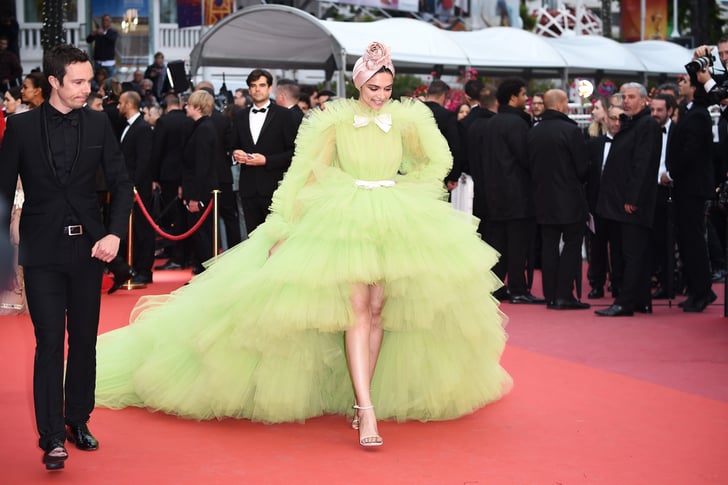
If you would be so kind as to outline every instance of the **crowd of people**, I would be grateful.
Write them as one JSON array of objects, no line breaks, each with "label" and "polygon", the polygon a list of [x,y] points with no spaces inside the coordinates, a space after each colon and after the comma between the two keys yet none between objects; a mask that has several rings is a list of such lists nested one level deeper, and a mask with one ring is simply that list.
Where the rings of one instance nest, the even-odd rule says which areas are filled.
[{"label": "crowd of people", "polygon": [[[449,419],[468,413],[508,392],[512,381],[499,362],[506,338],[498,301],[544,305],[551,310],[582,310],[582,244],[587,241],[589,299],[604,298],[607,281],[614,303],[594,313],[605,318],[652,312],[652,299],[684,294],[683,311],[701,312],[716,299],[710,281],[725,268],[725,258],[714,261],[705,238],[707,205],[726,173],[724,150],[716,150],[728,135],[722,113],[716,140],[707,106],[720,102],[722,81],[701,70],[680,76],[677,85],[662,85],[651,95],[640,83],[626,82],[615,95],[593,102],[594,124],[584,131],[569,116],[569,95],[559,88],[529,95],[525,80],[507,77],[495,87],[473,80],[464,85],[468,101],[454,112],[444,108],[451,87],[441,80],[432,80],[424,100],[391,101],[395,69],[386,46],[372,42],[351,73],[359,99],[335,99],[331,91],[308,92],[293,80],[277,79],[263,68],[250,71],[245,88],[220,95],[210,81],[199,82],[186,93],[175,92],[162,52],[145,71],[135,70],[131,81],[119,82],[103,50],[114,34],[105,17],[87,41],[95,43],[95,65],[81,50],[63,44],[46,53],[43,72],[29,73],[20,87],[5,90],[7,127],[0,151],[0,194],[24,272],[15,275],[11,290],[22,295],[16,310],[29,306],[37,341],[33,386],[39,439],[46,469],[64,468],[67,440],[86,451],[99,448],[87,425],[94,404],[110,407],[141,406],[196,419],[235,417],[270,422],[293,421],[328,413],[349,414],[361,447],[382,446],[376,419]],[[97,338],[100,301],[99,289],[104,266],[114,277],[111,294],[126,284],[152,284],[154,271],[191,267],[196,278],[172,294],[141,299],[134,311],[134,324]],[[473,177],[476,226],[453,212],[446,195],[457,187],[463,173]],[[139,205],[133,205],[132,186],[146,209],[159,205],[158,224],[175,237],[195,228],[190,238],[165,246],[166,263],[154,266],[159,251],[154,230]],[[217,260],[208,208],[215,190],[224,235],[222,256]],[[543,298],[531,293],[536,268],[541,268]],[[719,43],[720,60],[728,64],[728,39]],[[64,379],[63,339],[69,333],[68,359]],[[131,237],[132,261],[125,260],[126,239]],[[127,233],[128,214],[133,211],[133,228]]]}]

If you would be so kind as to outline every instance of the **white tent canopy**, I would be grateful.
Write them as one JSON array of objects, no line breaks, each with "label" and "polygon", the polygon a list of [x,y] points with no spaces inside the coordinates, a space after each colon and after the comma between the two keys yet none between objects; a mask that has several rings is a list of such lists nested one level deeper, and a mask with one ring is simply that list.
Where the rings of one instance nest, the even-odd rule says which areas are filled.
[{"label": "white tent canopy", "polygon": [[690,51],[672,43],[660,41],[646,41],[633,44],[622,44],[600,36],[576,36],[547,39],[519,29],[507,27],[494,27],[471,32],[449,32],[414,19],[398,18],[358,23],[319,20],[305,11],[281,5],[257,5],[240,10],[219,22],[202,37],[190,55],[191,74],[195,75],[199,67],[207,66],[228,67],[248,67],[326,70],[329,77],[338,71],[338,95],[344,95],[344,76],[371,41],[377,40],[391,46],[393,62],[399,72],[430,73],[437,66],[442,66],[444,72],[455,73],[466,67],[472,67],[486,73],[561,77],[565,79],[571,75],[622,75],[638,77],[683,73],[683,66],[690,58]]}]

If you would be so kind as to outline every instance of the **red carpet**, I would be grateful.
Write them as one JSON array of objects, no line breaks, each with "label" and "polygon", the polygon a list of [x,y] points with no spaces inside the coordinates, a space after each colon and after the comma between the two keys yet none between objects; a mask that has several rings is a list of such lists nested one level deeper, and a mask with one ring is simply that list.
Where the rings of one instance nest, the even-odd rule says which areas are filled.
[{"label": "red carpet", "polygon": [[[503,304],[502,308],[509,316],[509,344],[503,363],[516,380],[514,390],[500,402],[456,421],[428,423],[380,423],[385,446],[372,452],[359,449],[355,433],[341,416],[327,416],[300,424],[268,425],[232,420],[197,423],[133,408],[121,411],[95,410],[90,426],[102,443],[98,452],[82,452],[71,447],[66,470],[48,474],[41,465],[33,419],[31,388],[33,344],[32,328],[28,317],[0,317],[0,350],[5,360],[0,402],[5,419],[0,454],[0,484],[61,483],[146,484],[150,483],[355,484],[373,483],[402,484],[728,484],[728,320],[722,317],[722,285],[714,288],[721,298],[702,314],[685,314],[676,307],[656,306],[654,314],[618,319],[597,318],[592,311],[553,312],[537,306]],[[154,284],[144,290],[124,291],[102,299],[102,332],[126,323],[130,308],[141,294],[166,292],[189,279],[189,272],[157,272]]]}]

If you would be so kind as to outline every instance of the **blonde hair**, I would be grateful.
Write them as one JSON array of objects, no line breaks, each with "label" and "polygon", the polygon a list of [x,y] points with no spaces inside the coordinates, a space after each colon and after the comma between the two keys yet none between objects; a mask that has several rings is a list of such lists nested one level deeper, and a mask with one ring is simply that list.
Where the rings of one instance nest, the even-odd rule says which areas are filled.
[{"label": "blonde hair", "polygon": [[202,116],[209,116],[212,114],[214,107],[214,99],[212,95],[207,92],[203,90],[199,90],[192,93],[187,100],[187,104],[193,107],[196,107],[200,109]]}]

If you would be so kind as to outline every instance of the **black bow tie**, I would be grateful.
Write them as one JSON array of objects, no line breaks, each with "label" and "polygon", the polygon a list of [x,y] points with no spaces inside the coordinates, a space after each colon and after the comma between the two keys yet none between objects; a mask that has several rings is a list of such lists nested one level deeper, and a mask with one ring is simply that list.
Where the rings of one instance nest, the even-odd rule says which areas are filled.
[{"label": "black bow tie", "polygon": [[667,133],[667,131],[666,127],[662,127],[661,129],[662,133]]},{"label": "black bow tie", "polygon": [[78,114],[76,111],[72,111],[67,114],[63,114],[59,112],[52,113],[51,118],[55,125],[60,126],[65,123],[73,127],[78,126]]},{"label": "black bow tie", "polygon": [[252,108],[252,112],[255,113],[265,113],[267,110],[267,108],[255,109],[257,108]]},{"label": "black bow tie", "polygon": [[605,143],[611,143],[613,139],[614,138],[608,137],[605,138]]}]

